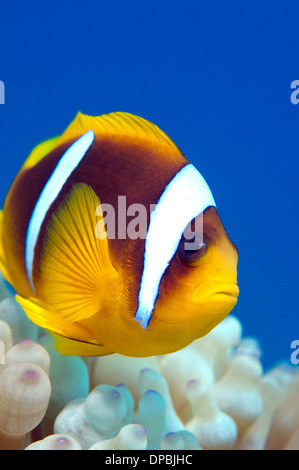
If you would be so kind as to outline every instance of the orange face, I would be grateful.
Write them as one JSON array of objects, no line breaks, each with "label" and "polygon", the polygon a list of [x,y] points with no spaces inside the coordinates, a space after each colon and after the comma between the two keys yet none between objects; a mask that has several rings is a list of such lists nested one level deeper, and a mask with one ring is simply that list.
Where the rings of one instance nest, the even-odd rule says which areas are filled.
[{"label": "orange face", "polygon": [[[204,245],[191,252],[184,249],[185,239],[182,239],[178,248],[162,278],[153,314],[145,331],[133,320],[133,313],[136,309],[136,300],[132,309],[130,300],[132,291],[135,295],[137,289],[134,283],[134,274],[128,275],[131,281],[127,280],[127,287],[120,298],[120,310],[122,314],[118,324],[117,332],[111,340],[122,354],[142,356],[168,353],[180,349],[196,339],[206,334],[228,315],[236,304],[239,291],[237,284],[237,269],[238,253],[236,247],[227,236],[215,207],[208,207],[203,214],[203,237]],[[130,342],[128,343],[126,336],[126,331],[130,331]],[[134,256],[132,251],[130,263],[134,266]],[[134,354],[132,354],[132,345],[134,345]],[[110,331],[105,331],[108,336]]]}]

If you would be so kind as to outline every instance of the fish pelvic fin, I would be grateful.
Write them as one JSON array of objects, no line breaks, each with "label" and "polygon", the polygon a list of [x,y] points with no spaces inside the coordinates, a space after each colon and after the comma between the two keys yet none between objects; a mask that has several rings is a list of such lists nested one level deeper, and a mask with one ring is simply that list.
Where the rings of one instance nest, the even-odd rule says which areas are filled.
[{"label": "fish pelvic fin", "polygon": [[[34,323],[49,331],[56,340],[55,348],[62,354],[67,355],[74,355],[95,356],[111,354],[112,352],[102,345],[98,343],[93,339],[92,334],[88,329],[79,324],[68,322],[56,312],[50,312],[42,302],[35,298],[30,298],[26,299],[16,294],[16,301],[21,305],[29,319]],[[64,336],[69,334],[69,337]]]},{"label": "fish pelvic fin", "polygon": [[78,356],[76,355],[84,356],[101,356],[113,354],[115,352],[110,350],[104,346],[94,343],[85,342],[81,340],[77,340],[69,338],[63,337],[52,332],[52,336],[56,339],[55,347],[58,352],[64,355],[71,356]]}]

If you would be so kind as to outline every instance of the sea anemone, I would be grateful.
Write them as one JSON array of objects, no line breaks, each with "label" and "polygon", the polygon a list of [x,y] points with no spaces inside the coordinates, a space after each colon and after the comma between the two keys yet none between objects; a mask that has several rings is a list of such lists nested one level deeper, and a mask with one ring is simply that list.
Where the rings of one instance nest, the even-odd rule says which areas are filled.
[{"label": "sea anemone", "polygon": [[186,348],[171,354],[156,357],[132,358],[116,354],[94,358],[70,357],[63,356],[55,350],[53,338],[45,331],[32,324],[2,283],[0,283],[0,340],[6,355],[0,361],[0,449],[52,450],[143,450],[258,449],[299,449],[299,374],[296,368],[283,363],[264,373],[262,365],[260,346],[254,338],[242,338],[242,327],[240,321],[231,315],[224,320],[205,337],[197,340]]}]

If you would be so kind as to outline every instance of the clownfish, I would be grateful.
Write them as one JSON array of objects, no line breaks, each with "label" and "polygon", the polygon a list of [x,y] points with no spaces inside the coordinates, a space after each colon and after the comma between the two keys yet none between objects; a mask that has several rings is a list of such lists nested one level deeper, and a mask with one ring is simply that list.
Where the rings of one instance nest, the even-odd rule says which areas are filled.
[{"label": "clownfish", "polygon": [[142,118],[123,112],[93,117],[79,113],[62,135],[43,142],[32,151],[16,177],[9,191],[0,215],[0,267],[4,276],[16,291],[16,299],[33,322],[51,332],[56,339],[56,350],[66,355],[96,356],[117,353],[128,356],[141,357],[170,353],[180,349],[207,333],[226,317],[235,305],[238,297],[237,272],[238,251],[229,238],[221,222],[211,190],[201,174],[186,158],[174,142],[157,126]]}]

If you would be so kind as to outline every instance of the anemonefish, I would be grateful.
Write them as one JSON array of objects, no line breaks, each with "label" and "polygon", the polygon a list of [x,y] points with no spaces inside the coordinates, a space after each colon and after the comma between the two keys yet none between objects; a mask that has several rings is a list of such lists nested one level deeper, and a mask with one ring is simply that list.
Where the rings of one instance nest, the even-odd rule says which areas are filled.
[{"label": "anemonefish", "polygon": [[[93,356],[115,353],[137,357],[165,354],[181,349],[216,326],[235,306],[239,291],[237,284],[237,249],[228,237],[220,220],[212,193],[203,177],[168,136],[155,125],[142,118],[127,113],[118,112],[96,117],[79,114],[62,135],[42,143],[32,151],[17,176],[6,198],[1,216],[0,256],[2,273],[17,293],[16,298],[32,321],[55,335],[57,350],[63,354]],[[117,236],[125,220],[128,225],[133,220],[136,207],[145,207],[147,225],[143,236]],[[114,236],[110,236],[105,215],[108,205],[114,209],[115,218]],[[196,243],[196,221],[202,219],[202,242]],[[194,243],[191,249],[186,244],[188,227]],[[127,215],[123,206],[119,206],[120,197],[125,198]],[[101,220],[103,229],[101,237],[97,232]]]}]

